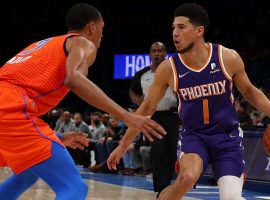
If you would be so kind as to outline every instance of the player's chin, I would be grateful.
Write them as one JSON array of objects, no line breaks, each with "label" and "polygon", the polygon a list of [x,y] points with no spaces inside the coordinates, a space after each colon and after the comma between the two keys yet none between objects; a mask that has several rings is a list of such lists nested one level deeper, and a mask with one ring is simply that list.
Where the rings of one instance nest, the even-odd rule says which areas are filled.
[{"label": "player's chin", "polygon": [[182,52],[183,48],[178,46],[176,46],[177,53],[178,52]]}]

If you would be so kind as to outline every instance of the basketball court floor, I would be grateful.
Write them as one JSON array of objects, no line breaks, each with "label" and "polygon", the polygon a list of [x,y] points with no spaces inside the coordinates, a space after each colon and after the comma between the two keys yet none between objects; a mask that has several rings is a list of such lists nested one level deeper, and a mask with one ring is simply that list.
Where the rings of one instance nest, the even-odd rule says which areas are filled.
[{"label": "basketball court floor", "polygon": [[[152,181],[151,176],[145,177],[111,174],[96,173],[92,173],[85,169],[79,167],[82,176],[85,180],[89,187],[89,192],[87,200],[149,200],[155,200],[156,195],[153,191]],[[55,196],[52,190],[41,180],[40,180],[34,185],[19,198],[19,200],[53,200]],[[196,189],[194,189],[187,194],[184,200],[219,200],[218,192],[218,188],[214,186],[202,185],[198,184]],[[243,197],[247,200],[253,200],[266,199],[270,200],[270,195],[254,192],[243,190]],[[13,173],[7,168],[0,168],[0,183],[6,178],[10,176]]]}]

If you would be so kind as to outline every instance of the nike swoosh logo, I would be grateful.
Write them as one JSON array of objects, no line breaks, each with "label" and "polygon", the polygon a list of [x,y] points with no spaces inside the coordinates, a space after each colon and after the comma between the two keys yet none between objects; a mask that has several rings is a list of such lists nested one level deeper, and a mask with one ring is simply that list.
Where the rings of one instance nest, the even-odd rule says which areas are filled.
[{"label": "nike swoosh logo", "polygon": [[187,73],[181,74],[183,75],[179,74],[179,78],[182,78],[188,74],[190,72],[185,72]]}]

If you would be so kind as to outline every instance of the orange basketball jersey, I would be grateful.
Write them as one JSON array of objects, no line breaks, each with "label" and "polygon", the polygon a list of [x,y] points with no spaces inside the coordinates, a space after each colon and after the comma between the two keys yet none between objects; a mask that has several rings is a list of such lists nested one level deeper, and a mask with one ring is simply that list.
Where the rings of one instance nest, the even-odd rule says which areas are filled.
[{"label": "orange basketball jersey", "polygon": [[9,166],[15,173],[19,173],[30,167],[43,161],[51,157],[51,145],[52,141],[56,142],[64,146],[60,140],[54,132],[39,116],[44,114],[57,105],[63,98],[69,90],[64,84],[66,69],[66,60],[67,58],[64,46],[67,38],[79,34],[68,34],[66,35],[49,38],[32,44],[12,58],[0,69],[0,148],[0,166]]},{"label": "orange basketball jersey", "polygon": [[49,38],[39,41],[30,45],[8,61],[4,65],[0,70],[0,82],[3,81],[22,88],[26,91],[28,96],[34,101],[39,110],[41,116],[57,105],[63,98],[67,94],[69,90],[64,84],[66,69],[66,62],[67,54],[64,47],[67,38],[79,34],[68,34],[65,35]]}]

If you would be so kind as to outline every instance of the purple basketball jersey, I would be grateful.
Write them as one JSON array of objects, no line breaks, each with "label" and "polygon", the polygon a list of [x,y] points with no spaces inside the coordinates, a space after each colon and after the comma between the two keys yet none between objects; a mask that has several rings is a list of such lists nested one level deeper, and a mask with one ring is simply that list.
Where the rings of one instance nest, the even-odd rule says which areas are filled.
[{"label": "purple basketball jersey", "polygon": [[183,128],[189,131],[194,131],[199,133],[210,134],[223,133],[230,132],[239,126],[239,122],[234,108],[233,85],[231,77],[227,73],[223,65],[222,56],[222,46],[209,43],[210,55],[208,60],[201,70],[196,71],[187,66],[181,58],[180,54],[176,53],[169,58],[174,72],[175,82],[175,89],[177,92],[179,101],[179,105],[178,109],[180,118],[183,124]]},{"label": "purple basketball jersey", "polygon": [[217,181],[221,176],[231,175],[240,177],[243,172],[244,166],[242,140],[242,131],[239,127],[239,122],[235,111],[233,94],[232,79],[225,70],[222,59],[222,46],[209,43],[210,55],[206,64],[199,70],[195,71],[186,65],[179,54],[174,54],[170,59],[174,73],[175,83],[174,88],[178,95],[179,103],[178,111],[183,124],[183,130],[180,135],[177,152],[179,157],[181,152],[188,153],[195,153],[199,155],[203,162],[203,169],[205,170],[210,162],[212,166],[213,174]]}]

